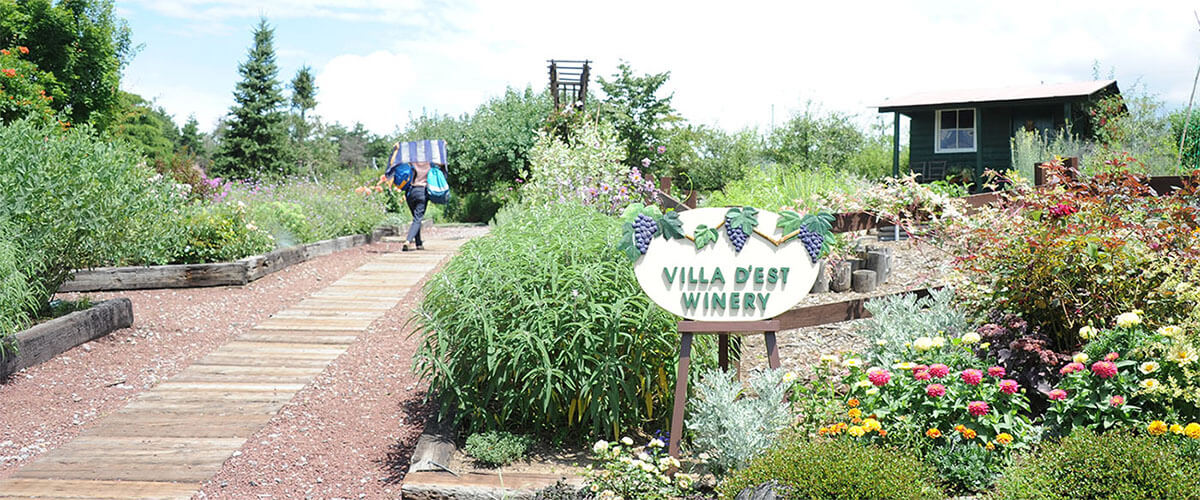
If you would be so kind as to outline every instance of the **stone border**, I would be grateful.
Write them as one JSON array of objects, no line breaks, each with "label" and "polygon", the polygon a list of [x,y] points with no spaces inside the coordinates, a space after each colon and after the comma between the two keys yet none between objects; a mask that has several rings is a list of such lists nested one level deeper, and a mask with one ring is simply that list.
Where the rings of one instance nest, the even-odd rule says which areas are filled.
[{"label": "stone border", "polygon": [[201,264],[187,264],[155,266],[110,267],[75,271],[72,277],[58,289],[58,293],[167,288],[183,288],[216,286],[243,285],[296,264],[341,250],[376,242],[399,233],[400,229],[394,226],[375,229],[371,234],[360,234],[278,249],[263,255],[252,256],[232,262]]},{"label": "stone border", "polygon": [[114,331],[131,326],[133,319],[132,303],[128,298],[117,298],[98,303],[86,310],[74,312],[32,327],[15,335],[18,348],[17,353],[0,362],[0,381],[22,369],[37,365],[79,345],[104,336]]}]

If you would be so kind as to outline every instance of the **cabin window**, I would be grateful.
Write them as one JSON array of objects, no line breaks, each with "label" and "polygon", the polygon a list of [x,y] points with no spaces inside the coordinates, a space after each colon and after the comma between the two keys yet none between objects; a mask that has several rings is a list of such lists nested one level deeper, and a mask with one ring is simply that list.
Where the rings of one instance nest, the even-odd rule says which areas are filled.
[{"label": "cabin window", "polygon": [[935,138],[935,153],[976,152],[976,111],[972,109],[952,109],[936,111]]}]

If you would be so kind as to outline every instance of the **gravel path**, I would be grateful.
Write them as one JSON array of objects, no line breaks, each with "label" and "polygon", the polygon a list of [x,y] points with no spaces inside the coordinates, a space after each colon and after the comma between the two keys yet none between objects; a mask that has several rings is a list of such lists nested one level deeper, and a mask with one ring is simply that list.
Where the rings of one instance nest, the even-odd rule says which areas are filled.
[{"label": "gravel path", "polygon": [[[271,315],[297,302],[383,252],[398,251],[398,243],[379,243],[324,256],[289,268],[242,287],[136,291],[90,294],[96,300],[125,295],[134,302],[135,325],[74,349],[46,363],[17,373],[0,388],[0,479],[47,450],[67,442],[99,418],[125,405],[134,395],[179,372],[184,367]],[[303,498],[305,489],[293,481],[282,487],[284,477],[303,478],[318,498],[384,496],[400,477],[422,423],[421,389],[408,367],[413,344],[401,327],[420,292],[415,292],[336,361],[245,446],[241,454],[228,462],[206,492],[212,498],[262,498],[263,491],[242,491],[240,487],[257,488],[249,483],[274,485],[274,498]],[[483,234],[487,228],[433,228],[428,238],[462,238]],[[271,472],[288,469],[297,471],[288,476]],[[309,455],[291,450],[316,450]]]}]

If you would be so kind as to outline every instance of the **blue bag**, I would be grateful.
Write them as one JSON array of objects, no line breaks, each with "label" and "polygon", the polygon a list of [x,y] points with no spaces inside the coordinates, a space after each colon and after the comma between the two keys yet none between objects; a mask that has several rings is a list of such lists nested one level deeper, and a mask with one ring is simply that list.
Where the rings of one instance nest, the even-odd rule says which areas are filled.
[{"label": "blue bag", "polygon": [[407,163],[399,163],[389,167],[385,173],[385,177],[389,178],[395,186],[407,193],[411,187],[415,173],[411,165]]},{"label": "blue bag", "polygon": [[438,204],[445,204],[449,202],[451,197],[450,188],[445,174],[439,166],[433,165],[427,175],[427,192],[429,201]]}]

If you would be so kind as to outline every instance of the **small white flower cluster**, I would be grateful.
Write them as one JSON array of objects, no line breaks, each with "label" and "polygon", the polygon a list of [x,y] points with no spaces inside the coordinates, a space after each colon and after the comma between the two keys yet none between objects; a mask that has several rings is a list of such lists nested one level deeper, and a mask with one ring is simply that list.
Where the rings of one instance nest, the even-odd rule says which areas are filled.
[{"label": "small white flower cluster", "polygon": [[602,471],[588,471],[589,489],[596,494],[596,498],[621,499],[634,492],[652,489],[660,492],[665,491],[671,495],[682,495],[693,487],[696,481],[696,476],[677,472],[673,477],[669,473],[678,470],[682,464],[675,458],[665,454],[666,443],[660,439],[652,439],[643,447],[637,448],[633,447],[634,441],[628,437],[624,437],[615,443],[602,440],[596,442],[592,448],[593,453],[599,457]]}]

